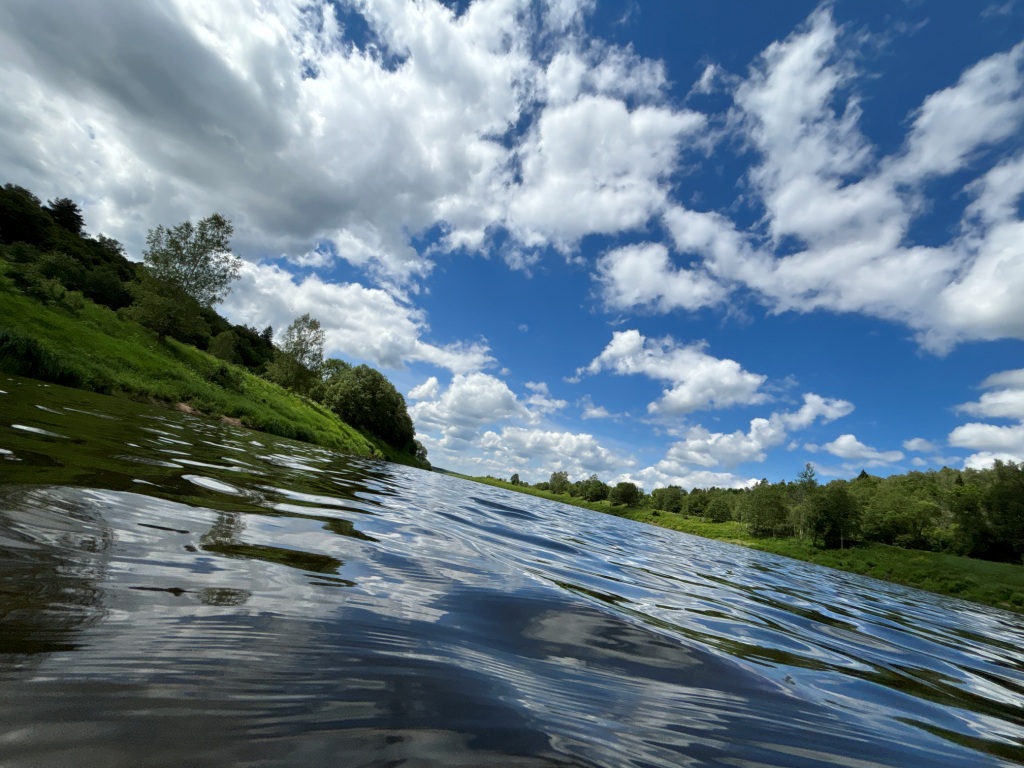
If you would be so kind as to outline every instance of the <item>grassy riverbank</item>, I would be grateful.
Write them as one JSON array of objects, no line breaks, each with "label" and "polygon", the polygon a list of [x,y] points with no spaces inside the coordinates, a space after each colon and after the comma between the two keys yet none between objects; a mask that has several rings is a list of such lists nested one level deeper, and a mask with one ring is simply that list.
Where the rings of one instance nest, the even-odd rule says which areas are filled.
[{"label": "grassy riverbank", "polygon": [[0,371],[91,391],[173,406],[182,403],[203,414],[237,420],[244,426],[267,433],[300,440],[357,455],[376,457],[413,465],[415,460],[370,436],[353,429],[325,407],[294,394],[239,367],[169,338],[161,341],[153,333],[86,299],[76,311],[43,305],[0,282]]},{"label": "grassy riverbank", "polygon": [[518,486],[494,478],[465,477],[473,481],[707,538],[724,541],[829,567],[1013,611],[1024,613],[1024,566],[994,562],[933,552],[907,549],[880,544],[828,550],[814,547],[807,541],[794,538],[761,539],[750,536],[744,523],[737,521],[714,523],[699,518],[644,508],[613,506],[607,501],[592,502],[530,487]]}]

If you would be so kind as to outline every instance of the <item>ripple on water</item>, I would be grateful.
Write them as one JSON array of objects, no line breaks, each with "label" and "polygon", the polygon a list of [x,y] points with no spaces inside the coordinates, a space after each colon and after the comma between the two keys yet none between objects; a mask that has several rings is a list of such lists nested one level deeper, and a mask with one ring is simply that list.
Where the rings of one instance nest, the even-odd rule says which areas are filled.
[{"label": "ripple on water", "polygon": [[[167,412],[141,421],[119,402],[116,420],[57,442],[11,431],[10,451],[36,451],[29,475],[11,461],[0,481],[0,509],[0,733],[5,765],[338,765],[811,766],[987,766],[1024,764],[1024,619],[1019,616],[415,470],[359,460],[271,437],[226,442],[221,426]],[[49,426],[40,390],[32,388],[33,405],[12,404],[10,419],[39,430]],[[39,471],[67,472],[73,483],[41,485]],[[78,392],[75,406],[97,411],[102,406]],[[110,468],[125,459],[133,463],[130,479]]]}]

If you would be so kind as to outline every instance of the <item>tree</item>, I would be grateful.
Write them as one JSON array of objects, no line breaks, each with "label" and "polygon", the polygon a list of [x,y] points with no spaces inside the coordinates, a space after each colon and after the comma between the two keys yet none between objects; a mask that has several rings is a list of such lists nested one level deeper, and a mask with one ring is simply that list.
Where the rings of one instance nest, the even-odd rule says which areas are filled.
[{"label": "tree", "polygon": [[676,513],[680,512],[682,507],[684,497],[687,493],[679,486],[671,485],[664,488],[658,488],[652,491],[650,496],[651,502],[651,506],[655,509]]},{"label": "tree", "polygon": [[325,341],[325,334],[318,320],[306,313],[296,319],[286,328],[281,349],[287,354],[293,357],[302,365],[311,371],[319,373],[322,364]]},{"label": "tree", "polygon": [[148,249],[143,254],[144,261],[155,277],[179,288],[204,306],[209,307],[222,301],[230,289],[230,283],[240,275],[241,261],[230,252],[230,239],[233,233],[233,225],[217,212],[193,225],[189,220],[169,229],[161,225],[149,231],[147,238]]},{"label": "tree", "polygon": [[564,471],[552,472],[549,481],[549,489],[552,493],[559,494],[563,494],[569,491],[570,484],[568,478],[568,473]]},{"label": "tree", "polygon": [[589,478],[579,483],[577,495],[587,501],[599,501],[609,498],[610,487],[598,478],[597,474],[592,474]]},{"label": "tree", "polygon": [[623,481],[616,484],[616,487],[611,488],[608,496],[609,500],[612,505],[623,505],[631,507],[635,506],[639,503],[641,496],[641,490],[632,482]]},{"label": "tree", "polygon": [[512,474],[509,483],[514,486],[517,486],[522,484],[518,473]]},{"label": "tree", "polygon": [[404,398],[383,374],[365,365],[360,365],[341,370],[325,383],[324,403],[350,425],[365,431],[396,448],[410,452],[415,450],[414,440],[415,432]]},{"label": "tree", "polygon": [[319,387],[323,357],[325,334],[318,320],[306,313],[292,321],[286,329],[279,353],[267,367],[266,377],[282,386],[307,395],[323,397],[323,388]]},{"label": "tree", "polygon": [[705,516],[710,522],[717,523],[727,522],[733,518],[733,504],[729,495],[725,493],[720,493],[712,497],[707,506],[705,512]]},{"label": "tree", "polygon": [[69,198],[58,198],[48,201],[47,209],[51,217],[58,226],[76,235],[84,235],[84,218],[78,205]]},{"label": "tree", "polygon": [[137,282],[131,285],[131,290],[134,300],[131,306],[124,310],[128,318],[155,332],[161,342],[169,336],[182,342],[203,347],[207,343],[210,333],[209,327],[198,311],[199,307],[193,298],[175,286],[164,283],[147,274],[142,274]]},{"label": "tree", "polygon": [[757,537],[775,537],[785,532],[788,527],[788,509],[786,491],[781,485],[771,485],[765,478],[745,495],[743,506],[743,515],[751,535]]},{"label": "tree", "polygon": [[808,462],[802,471],[798,473],[797,480],[791,487],[792,505],[789,509],[789,522],[799,538],[805,538],[808,526],[807,522],[811,514],[811,509],[813,501],[820,489],[817,479],[816,473],[812,464]]},{"label": "tree", "polygon": [[842,548],[858,534],[860,525],[860,510],[856,500],[849,492],[844,481],[834,481],[823,488],[812,500],[809,524],[815,544],[821,543],[827,549]]}]

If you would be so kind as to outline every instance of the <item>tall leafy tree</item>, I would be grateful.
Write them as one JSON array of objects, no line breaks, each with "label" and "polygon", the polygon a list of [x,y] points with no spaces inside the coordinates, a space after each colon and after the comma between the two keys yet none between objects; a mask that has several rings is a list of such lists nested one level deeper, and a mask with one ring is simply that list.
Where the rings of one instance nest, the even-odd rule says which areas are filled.
[{"label": "tall leafy tree", "polygon": [[786,489],[782,486],[769,484],[766,478],[744,495],[743,515],[752,536],[759,537],[774,537],[789,531],[788,510]]},{"label": "tall leafy tree", "polygon": [[324,403],[350,425],[362,429],[398,449],[413,452],[417,449],[414,442],[415,432],[404,398],[384,375],[365,364],[345,369],[341,369],[325,383]]},{"label": "tall leafy tree", "polygon": [[325,332],[317,319],[311,317],[308,312],[293,321],[286,329],[281,347],[282,351],[291,356],[309,370],[318,373],[323,363],[323,357],[325,342]]},{"label": "tall leafy tree", "polygon": [[82,235],[84,231],[84,218],[78,205],[69,198],[59,198],[48,201],[47,209],[54,222],[64,229],[76,235]]},{"label": "tall leafy tree", "polygon": [[204,306],[209,307],[222,301],[230,289],[230,283],[240,275],[241,261],[231,253],[230,244],[233,228],[231,222],[219,214],[215,213],[195,225],[189,220],[168,229],[161,225],[149,231],[147,238],[147,249],[143,255],[145,263],[155,277],[179,288]]},{"label": "tall leafy tree", "polygon": [[860,531],[861,511],[856,499],[850,494],[845,481],[834,481],[823,488],[812,500],[809,524],[814,541],[829,549],[842,548],[852,541]]},{"label": "tall leafy tree", "polygon": [[266,377],[280,385],[306,395],[322,398],[321,373],[325,340],[325,334],[318,320],[305,313],[293,321],[285,330],[282,343],[276,356],[267,367]]},{"label": "tall leafy tree", "polygon": [[608,497],[611,505],[623,505],[631,507],[637,506],[640,501],[642,493],[640,489],[636,484],[626,481],[618,482],[614,487],[610,489]]},{"label": "tall leafy tree", "polygon": [[569,492],[570,484],[568,477],[568,473],[564,471],[558,471],[552,473],[549,479],[549,490],[554,493],[559,494],[563,494]]}]

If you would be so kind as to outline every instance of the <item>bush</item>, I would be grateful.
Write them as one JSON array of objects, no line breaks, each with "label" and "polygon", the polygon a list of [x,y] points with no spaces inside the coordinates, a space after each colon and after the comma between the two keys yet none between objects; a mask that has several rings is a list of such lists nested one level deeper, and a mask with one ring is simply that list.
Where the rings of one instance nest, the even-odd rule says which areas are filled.
[{"label": "bush", "polygon": [[81,386],[82,381],[78,373],[66,366],[61,359],[36,339],[8,330],[0,330],[0,370],[13,375],[19,375],[74,387]]}]

